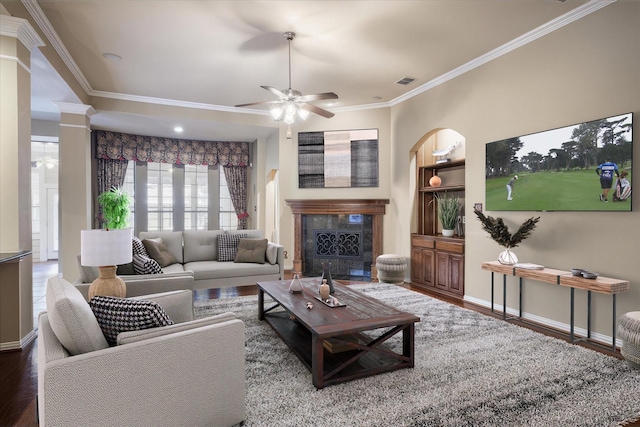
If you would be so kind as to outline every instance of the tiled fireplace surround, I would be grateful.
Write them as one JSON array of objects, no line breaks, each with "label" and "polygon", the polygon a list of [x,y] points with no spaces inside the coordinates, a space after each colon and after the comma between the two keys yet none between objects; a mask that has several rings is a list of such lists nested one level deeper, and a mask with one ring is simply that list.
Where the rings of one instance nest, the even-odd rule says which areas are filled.
[{"label": "tiled fireplace surround", "polygon": [[322,262],[331,262],[331,276],[338,279],[358,278],[356,279],[377,281],[377,272],[375,268],[375,261],[378,255],[382,254],[383,218],[389,199],[345,200],[285,200],[291,208],[294,218],[294,250],[293,273],[309,277],[322,275]]}]

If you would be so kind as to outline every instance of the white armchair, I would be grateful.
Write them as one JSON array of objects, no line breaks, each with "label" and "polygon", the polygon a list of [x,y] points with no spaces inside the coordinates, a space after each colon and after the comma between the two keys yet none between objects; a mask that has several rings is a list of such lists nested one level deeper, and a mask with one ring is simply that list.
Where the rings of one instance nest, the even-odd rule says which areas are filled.
[{"label": "white armchair", "polygon": [[176,324],[157,328],[120,333],[116,347],[109,347],[90,307],[78,290],[62,278],[49,278],[47,289],[47,311],[39,316],[38,343],[38,412],[40,426],[228,426],[242,423],[245,417],[245,326],[231,312],[205,319],[193,320],[192,292],[188,289],[137,298],[156,301]]}]

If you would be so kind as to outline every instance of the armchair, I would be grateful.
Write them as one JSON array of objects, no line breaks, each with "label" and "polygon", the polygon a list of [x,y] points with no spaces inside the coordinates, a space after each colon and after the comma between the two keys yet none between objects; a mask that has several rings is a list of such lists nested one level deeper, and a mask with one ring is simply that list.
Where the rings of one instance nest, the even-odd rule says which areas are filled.
[{"label": "armchair", "polygon": [[175,291],[137,298],[158,302],[175,323],[175,325],[118,334],[118,346],[109,347],[87,302],[75,287],[60,277],[49,278],[47,290],[47,311],[39,315],[38,344],[38,413],[40,425],[49,426],[91,425],[110,426],[229,426],[242,423],[245,417],[245,326],[231,312],[204,319],[193,320],[192,290]]}]

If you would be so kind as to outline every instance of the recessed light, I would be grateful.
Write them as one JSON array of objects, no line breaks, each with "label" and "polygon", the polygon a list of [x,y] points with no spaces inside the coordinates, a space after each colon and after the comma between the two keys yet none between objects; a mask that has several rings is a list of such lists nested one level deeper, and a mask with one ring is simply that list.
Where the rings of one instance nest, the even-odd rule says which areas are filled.
[{"label": "recessed light", "polygon": [[174,127],[174,131],[178,133],[179,133],[183,132],[183,128],[179,126],[175,126],[177,127]]},{"label": "recessed light", "polygon": [[377,101],[380,100],[384,99],[380,96],[373,96],[372,99]]},{"label": "recessed light", "polygon": [[122,57],[116,54],[106,52],[108,53],[103,53],[103,57],[104,57],[107,59],[114,61],[119,61],[123,58]]}]

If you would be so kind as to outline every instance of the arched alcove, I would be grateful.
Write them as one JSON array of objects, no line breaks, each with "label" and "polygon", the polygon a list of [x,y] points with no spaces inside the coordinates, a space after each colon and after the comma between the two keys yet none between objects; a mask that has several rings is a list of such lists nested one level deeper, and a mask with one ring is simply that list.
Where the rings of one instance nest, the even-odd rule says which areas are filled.
[{"label": "arched alcove", "polygon": [[[428,132],[412,147],[410,154],[410,165],[415,177],[414,184],[414,206],[412,210],[411,266],[411,285],[458,299],[464,298],[464,207],[465,171],[465,137],[451,129],[438,128]],[[441,224],[438,217],[438,203],[444,203],[443,198],[453,199],[457,198],[462,204],[453,203],[452,224],[446,228],[455,227],[455,231],[444,236]]]},{"label": "arched alcove", "polygon": [[[465,157],[465,151],[466,141],[463,135],[452,129],[440,128],[436,128],[426,133],[415,143],[410,152],[410,169],[416,178],[418,175],[418,171],[420,167],[435,165],[442,156],[434,156],[433,152],[445,150],[450,147],[454,147],[446,157],[452,162],[464,161]],[[420,232],[418,224],[418,218],[420,211],[419,203],[414,202],[414,207],[412,211],[411,224],[412,233]],[[417,202],[419,183],[417,177],[413,184],[414,201]]]}]

